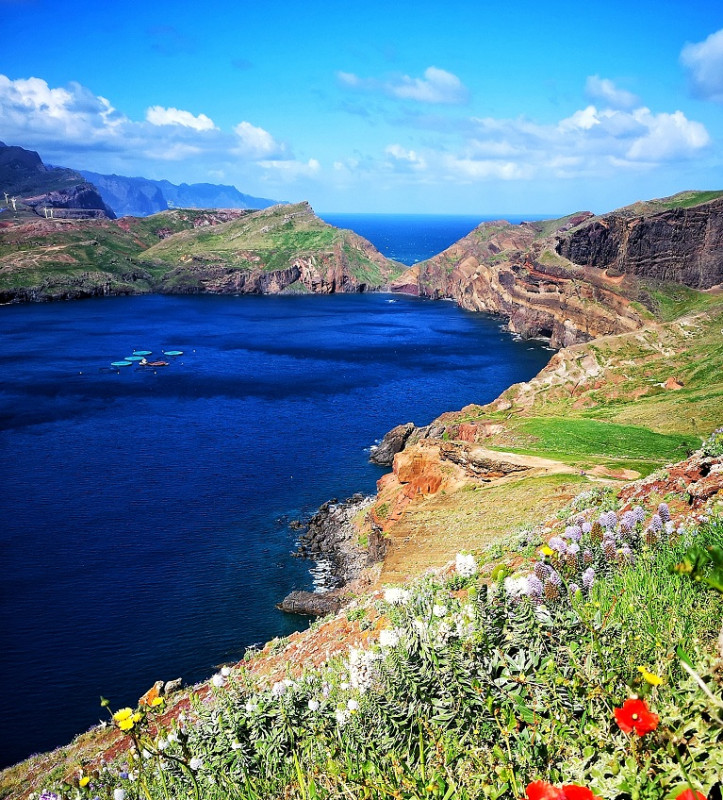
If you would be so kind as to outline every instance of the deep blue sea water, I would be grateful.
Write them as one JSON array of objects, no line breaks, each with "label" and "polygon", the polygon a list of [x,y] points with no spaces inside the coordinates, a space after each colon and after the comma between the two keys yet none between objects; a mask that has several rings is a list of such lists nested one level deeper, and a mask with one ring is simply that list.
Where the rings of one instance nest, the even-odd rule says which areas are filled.
[{"label": "deep blue sea water", "polygon": [[[407,265],[411,265],[428,258],[442,251],[474,229],[480,222],[501,219],[497,217],[430,215],[377,214],[326,213],[320,215],[325,221],[337,227],[351,229],[369,240],[386,256]],[[539,219],[537,216],[508,216],[504,219],[514,224],[526,220]]]},{"label": "deep blue sea water", "polygon": [[[274,606],[291,588],[311,588],[310,564],[290,557],[295,542],[287,521],[312,511],[328,498],[372,491],[383,470],[368,463],[368,447],[394,425],[410,420],[422,425],[444,411],[491,400],[508,385],[535,375],[551,355],[540,343],[513,341],[496,319],[459,310],[454,304],[383,295],[342,295],[322,297],[134,297],[0,308],[0,451],[2,458],[0,545],[2,552],[1,764],[8,765],[34,752],[60,745],[101,718],[100,695],[110,698],[114,707],[131,704],[156,680],[182,676],[188,683],[208,676],[220,662],[240,659],[247,646],[306,626],[306,620],[279,612]],[[137,349],[184,351],[164,369],[106,371],[107,365]],[[417,245],[429,224],[407,220],[391,245],[374,242],[400,260],[431,256]],[[449,225],[447,247],[468,223]],[[394,230],[379,217],[371,227]]]}]

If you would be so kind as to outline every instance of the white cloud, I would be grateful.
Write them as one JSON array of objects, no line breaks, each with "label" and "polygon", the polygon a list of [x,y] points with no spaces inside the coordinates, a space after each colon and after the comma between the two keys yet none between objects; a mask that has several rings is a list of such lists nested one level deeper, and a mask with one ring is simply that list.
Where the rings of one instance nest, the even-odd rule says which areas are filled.
[{"label": "white cloud", "polygon": [[680,58],[681,62],[688,71],[691,87],[694,94],[699,97],[717,102],[723,103],[723,28],[707,37],[703,42],[688,44],[683,48]]},{"label": "white cloud", "polygon": [[[591,104],[554,123],[544,125],[529,119],[469,118],[458,123],[461,139],[454,147],[451,142],[412,149],[399,142],[387,146],[377,169],[417,175],[418,179],[429,183],[451,181],[463,183],[582,178],[609,178],[625,172],[631,173],[696,158],[712,141],[704,125],[688,119],[682,111],[655,113],[645,106],[629,111],[607,107],[601,108]],[[447,125],[440,125],[439,133],[449,134]]]},{"label": "white cloud", "polygon": [[11,81],[6,75],[0,75],[0,117],[4,137],[22,141],[28,138],[34,141],[67,140],[92,145],[102,138],[108,144],[117,138],[117,130],[127,119],[114,110],[107,99],[92,94],[89,90],[74,81],[66,87],[51,88],[43,79],[33,77]]},{"label": "white cloud", "polygon": [[157,105],[148,108],[146,112],[146,121],[155,126],[162,126],[175,125],[192,129],[196,131],[207,131],[216,129],[216,127],[211,119],[204,114],[195,116],[190,112],[172,107],[167,108]]},{"label": "white cloud", "polygon": [[233,152],[254,160],[260,160],[278,158],[283,156],[285,148],[275,140],[269,132],[246,121],[242,121],[233,128],[238,140]]},{"label": "white cloud", "polygon": [[385,149],[385,153],[393,159],[395,165],[403,164],[407,167],[416,170],[424,170],[427,166],[425,159],[419,155],[416,151],[405,148],[398,144],[390,144]]},{"label": "white cloud", "polygon": [[598,75],[588,76],[586,83],[586,94],[594,100],[600,100],[607,104],[608,108],[631,109],[640,105],[639,98],[634,94],[626,90],[617,88],[612,80],[601,78]]},{"label": "white cloud", "polygon": [[200,155],[203,151],[200,147],[178,142],[168,146],[154,147],[145,150],[144,154],[151,159],[156,159],[164,161],[181,161],[191,157]]},{"label": "white cloud", "polygon": [[397,76],[384,80],[373,78],[362,78],[353,73],[337,72],[338,81],[345,88],[357,90],[379,92],[398,99],[409,100],[431,104],[462,104],[468,100],[469,92],[459,78],[452,73],[431,65],[424,72],[424,78],[414,78],[407,75]]},{"label": "white cloud", "polygon": [[[133,120],[114,108],[109,100],[76,83],[61,87],[50,87],[46,81],[36,77],[12,80],[0,73],[0,139],[8,143],[38,150],[46,162],[103,172],[117,172],[121,174],[145,174],[149,177],[178,177],[182,180],[204,180],[213,175],[231,175],[242,166],[245,174],[262,181],[266,174],[278,175],[285,170],[287,175],[315,174],[321,166],[313,158],[300,164],[294,160],[288,146],[276,140],[270,132],[245,120],[231,130],[221,131],[209,116],[160,105],[149,106],[142,120]],[[170,167],[158,167],[163,161]]]},{"label": "white cloud", "polygon": [[312,158],[305,162],[291,159],[262,161],[258,162],[259,165],[267,170],[266,180],[272,180],[277,176],[283,183],[290,183],[298,180],[301,178],[311,178],[317,176],[321,169],[321,163],[316,159]]},{"label": "white cloud", "polygon": [[710,138],[705,127],[700,123],[688,120],[682,112],[652,114],[648,108],[639,108],[632,115],[642,125],[646,132],[634,141],[625,156],[632,161],[659,162],[685,158],[709,144]]},{"label": "white cloud", "polygon": [[497,179],[507,181],[529,178],[534,175],[534,167],[510,161],[486,159],[477,159],[453,156],[445,156],[444,161],[445,167],[460,180],[482,180]]},{"label": "white cloud", "polygon": [[458,104],[466,102],[468,98],[468,91],[457,76],[445,70],[430,65],[424,72],[424,78],[412,78],[404,75],[398,82],[389,84],[389,90],[392,95],[404,99],[410,99],[426,103],[451,104]]}]

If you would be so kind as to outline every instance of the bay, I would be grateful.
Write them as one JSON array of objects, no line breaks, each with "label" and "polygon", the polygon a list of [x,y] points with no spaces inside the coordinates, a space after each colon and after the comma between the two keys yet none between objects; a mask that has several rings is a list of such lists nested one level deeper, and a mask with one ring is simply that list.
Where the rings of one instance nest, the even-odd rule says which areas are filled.
[{"label": "bay", "polygon": [[[425,424],[443,411],[492,399],[510,384],[533,376],[550,358],[542,343],[514,341],[493,317],[461,311],[454,304],[378,294],[292,297],[146,296],[0,308],[0,428],[3,578],[0,599],[3,653],[0,677],[7,689],[2,699],[3,765],[65,742],[100,718],[99,696],[109,697],[115,707],[133,703],[156,680],[182,676],[187,683],[208,677],[220,663],[241,659],[246,647],[306,626],[307,620],[278,612],[274,604],[293,588],[311,588],[310,565],[289,556],[295,544],[288,520],[310,513],[324,501],[359,491],[372,492],[383,470],[368,463],[368,447],[399,422]],[[110,371],[109,364],[138,350],[184,352],[156,370],[130,366]],[[407,249],[414,249],[414,230],[406,228]]]}]

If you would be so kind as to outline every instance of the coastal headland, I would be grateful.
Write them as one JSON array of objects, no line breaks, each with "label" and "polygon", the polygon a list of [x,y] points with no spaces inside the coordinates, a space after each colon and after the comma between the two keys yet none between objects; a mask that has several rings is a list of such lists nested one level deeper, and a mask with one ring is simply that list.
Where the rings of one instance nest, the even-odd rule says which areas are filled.
[{"label": "coastal headland", "polygon": [[[449,577],[456,553],[474,553],[486,584],[525,567],[539,546],[566,527],[580,495],[614,498],[620,513],[639,504],[652,512],[664,499],[675,521],[688,524],[721,511],[723,484],[721,458],[698,453],[702,441],[719,425],[723,398],[723,249],[723,200],[720,193],[686,193],[596,217],[584,213],[541,223],[485,223],[439,256],[405,270],[384,258],[364,240],[321,223],[306,204],[274,207],[260,212],[169,212],[144,219],[12,222],[0,229],[0,290],[5,303],[148,291],[253,293],[360,291],[385,288],[435,299],[452,298],[465,308],[504,315],[512,330],[524,336],[547,336],[559,350],[534,380],[511,387],[491,403],[448,412],[422,428],[400,421],[374,455],[392,470],[379,480],[377,496],[329,504],[312,520],[306,540],[309,555],[336,559],[343,581],[314,613],[331,613],[311,629],[271,643],[229,670],[238,685],[255,681],[267,686],[294,680],[355,648],[370,647],[389,622],[379,605],[386,584],[409,585],[429,570]],[[33,758],[1,773],[0,788],[5,798],[26,798],[49,782],[91,774],[103,764],[127,757],[133,741],[109,724],[81,735],[67,748]],[[192,717],[219,685],[208,683],[167,692],[157,726]]]}]

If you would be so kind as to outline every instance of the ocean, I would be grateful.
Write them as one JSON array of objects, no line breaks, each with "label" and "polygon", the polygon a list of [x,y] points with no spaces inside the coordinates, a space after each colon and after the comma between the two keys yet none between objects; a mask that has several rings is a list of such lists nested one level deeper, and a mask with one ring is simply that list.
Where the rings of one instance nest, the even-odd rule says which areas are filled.
[{"label": "ocean", "polygon": [[[309,514],[327,499],[372,491],[384,470],[368,463],[369,447],[394,425],[409,421],[425,424],[444,411],[490,400],[511,384],[532,377],[550,358],[544,343],[515,341],[494,317],[462,311],[452,303],[372,294],[298,297],[143,296],[0,308],[0,425],[3,577],[0,604],[2,615],[2,766],[64,743],[102,718],[99,696],[110,698],[113,707],[132,705],[156,680],[183,677],[187,684],[208,677],[219,664],[240,659],[248,646],[304,628],[309,620],[278,612],[274,605],[294,588],[312,588],[311,564],[291,557],[296,542],[289,521]],[[358,230],[390,256],[407,263],[432,255],[475,226],[469,218],[429,218],[329,215],[325,219]],[[183,352],[157,370],[109,365],[137,350]]]}]

